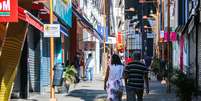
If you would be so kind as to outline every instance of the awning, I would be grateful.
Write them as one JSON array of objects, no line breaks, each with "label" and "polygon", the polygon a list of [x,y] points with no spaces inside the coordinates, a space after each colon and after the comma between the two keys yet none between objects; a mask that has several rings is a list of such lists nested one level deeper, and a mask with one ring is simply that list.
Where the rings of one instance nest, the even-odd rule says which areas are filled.
[{"label": "awning", "polygon": [[180,33],[182,33],[185,27],[185,25],[179,25],[175,30],[175,32]]},{"label": "awning", "polygon": [[95,37],[99,39],[101,41],[103,41],[103,36],[94,28],[92,24],[87,21],[76,9],[74,6],[75,5],[72,6],[73,10],[73,14],[77,17],[79,21],[81,21],[86,25],[87,25],[89,29],[93,31],[95,33],[93,33]]},{"label": "awning", "polygon": [[[42,32],[44,32],[43,27],[44,23],[42,22],[37,18],[29,12],[24,9],[20,7],[18,7],[18,13],[19,11],[18,16],[18,18],[30,24]],[[60,23],[60,32],[62,33],[67,37],[68,37],[68,33],[66,28],[62,25]]]},{"label": "awning", "polygon": [[37,19],[39,18],[37,18],[31,14],[31,13],[20,7],[18,7],[18,13],[19,11],[18,16],[18,18],[24,21],[29,23],[30,24],[35,27],[42,32],[43,32],[43,23],[39,20]]},{"label": "awning", "polygon": [[66,36],[67,38],[69,35],[68,29],[58,22],[54,22],[54,24],[60,24],[60,32]]}]

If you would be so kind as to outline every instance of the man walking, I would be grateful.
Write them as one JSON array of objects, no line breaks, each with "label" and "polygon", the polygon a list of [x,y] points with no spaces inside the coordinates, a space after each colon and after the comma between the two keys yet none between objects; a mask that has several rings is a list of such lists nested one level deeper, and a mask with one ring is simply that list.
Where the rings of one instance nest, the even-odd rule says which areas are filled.
[{"label": "man walking", "polygon": [[93,79],[93,70],[95,66],[95,62],[93,58],[92,59],[92,55],[91,52],[88,56],[87,60],[86,61],[86,72],[87,80],[88,80],[92,81]]},{"label": "man walking", "polygon": [[[149,70],[152,63],[152,58],[150,56],[146,55],[144,59],[145,66],[147,69],[148,70]],[[148,95],[149,91],[149,73],[147,73],[149,72],[145,73],[145,77],[146,87],[146,92]]]},{"label": "man walking", "polygon": [[[140,61],[141,57],[141,55],[139,54],[135,54],[134,60],[135,61],[130,63],[126,66],[125,71],[125,80],[127,95],[127,101],[143,101],[143,97],[144,85],[144,79],[145,81],[144,77],[147,71],[147,70],[144,63]],[[136,98],[137,95],[137,100]]]}]

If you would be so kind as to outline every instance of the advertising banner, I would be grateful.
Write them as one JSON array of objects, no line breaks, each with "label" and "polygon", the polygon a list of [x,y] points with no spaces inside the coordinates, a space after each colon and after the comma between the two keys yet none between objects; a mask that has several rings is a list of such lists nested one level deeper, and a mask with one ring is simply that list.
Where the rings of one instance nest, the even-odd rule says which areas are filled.
[{"label": "advertising banner", "polygon": [[72,27],[72,1],[70,0],[53,0],[53,9],[57,16],[58,15],[61,19],[62,21],[70,27]]},{"label": "advertising banner", "polygon": [[0,0],[0,22],[17,22],[18,20],[18,0]]}]

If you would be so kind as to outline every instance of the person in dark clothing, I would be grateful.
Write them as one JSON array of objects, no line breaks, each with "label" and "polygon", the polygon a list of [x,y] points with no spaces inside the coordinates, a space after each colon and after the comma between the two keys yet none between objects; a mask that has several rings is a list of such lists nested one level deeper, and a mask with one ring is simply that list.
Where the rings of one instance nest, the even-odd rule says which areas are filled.
[{"label": "person in dark clothing", "polygon": [[[141,56],[139,55],[141,54],[135,54],[134,61],[130,63],[126,66],[124,74],[125,74],[125,81],[126,87],[127,97],[127,101],[143,101],[143,97],[144,85],[144,79],[145,81],[144,76],[146,72],[147,74],[147,68],[146,68],[144,63],[140,61]],[[137,98],[136,100],[136,96],[137,94]],[[146,81],[145,83],[147,83]]]},{"label": "person in dark clothing", "polygon": [[163,80],[167,77],[167,73],[166,62],[164,59],[161,59],[160,62],[160,69],[161,67],[160,71],[162,72],[162,80]]},{"label": "person in dark clothing", "polygon": [[77,71],[76,80],[77,84],[80,80],[80,55],[81,54],[77,53],[74,61],[75,68]]},{"label": "person in dark clothing", "polygon": [[145,65],[148,69],[149,68],[152,62],[152,58],[151,57],[147,55],[147,57],[146,55],[144,59]]},{"label": "person in dark clothing", "polygon": [[[152,58],[150,56],[146,55],[144,59],[145,66],[147,69],[148,70],[149,70],[152,63]],[[150,73],[147,73],[149,72],[145,73],[145,80],[146,78],[145,82],[147,82],[146,85],[146,92],[148,95],[149,91],[149,78],[148,74]]]}]

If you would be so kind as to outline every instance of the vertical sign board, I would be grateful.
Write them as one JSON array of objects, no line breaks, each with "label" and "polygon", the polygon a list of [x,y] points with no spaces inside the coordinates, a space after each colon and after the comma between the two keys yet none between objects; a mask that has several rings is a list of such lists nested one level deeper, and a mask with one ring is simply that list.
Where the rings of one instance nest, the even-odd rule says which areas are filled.
[{"label": "vertical sign board", "polygon": [[58,24],[44,24],[44,37],[60,37],[60,25]]},{"label": "vertical sign board", "polygon": [[64,23],[70,27],[72,27],[72,1],[70,0],[53,0],[53,9],[55,13],[59,16]]},{"label": "vertical sign board", "polygon": [[122,50],[124,46],[123,45],[123,36],[121,32],[118,32],[117,39],[117,48],[118,50]]},{"label": "vertical sign board", "polygon": [[0,22],[17,22],[18,20],[18,0],[0,0]]}]

